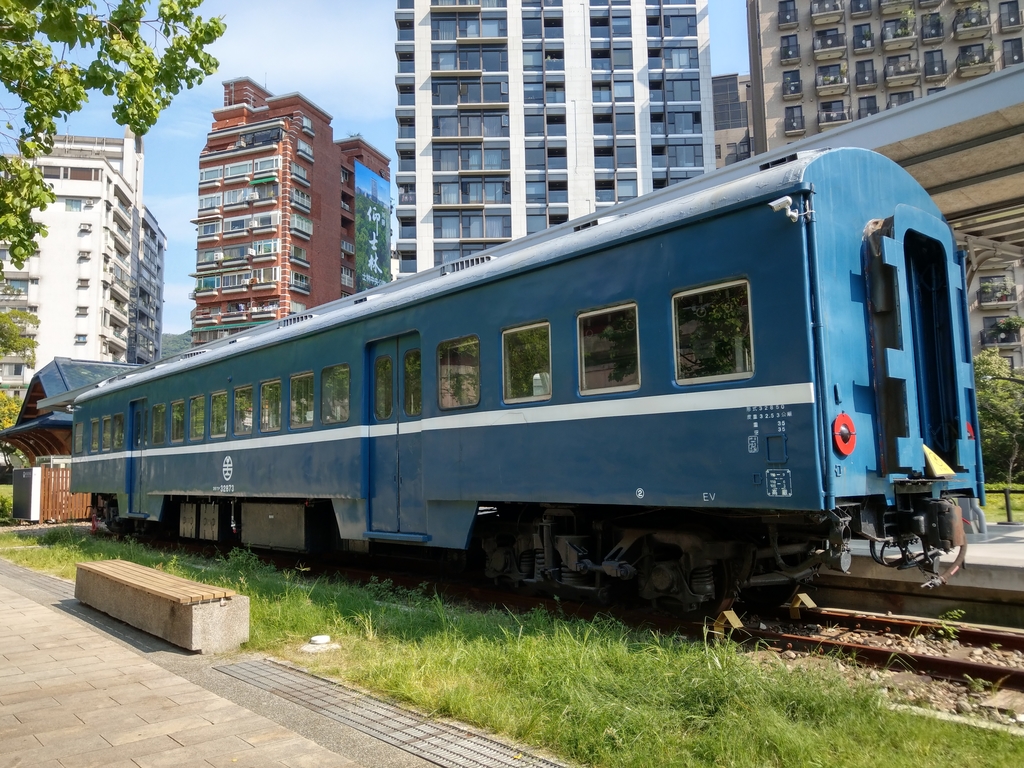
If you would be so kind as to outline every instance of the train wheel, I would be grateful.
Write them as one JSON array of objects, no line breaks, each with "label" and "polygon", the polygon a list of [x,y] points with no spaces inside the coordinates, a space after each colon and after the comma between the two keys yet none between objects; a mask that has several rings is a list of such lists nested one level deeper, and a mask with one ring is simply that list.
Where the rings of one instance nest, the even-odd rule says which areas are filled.
[{"label": "train wheel", "polygon": [[675,598],[669,597],[661,597],[656,600],[657,607],[664,610],[676,617],[688,621],[699,622],[709,618],[713,619],[718,617],[720,613],[731,608],[736,599],[738,582],[736,577],[735,570],[730,563],[719,561],[712,569],[715,590],[714,595],[711,599],[699,604],[694,608]]}]

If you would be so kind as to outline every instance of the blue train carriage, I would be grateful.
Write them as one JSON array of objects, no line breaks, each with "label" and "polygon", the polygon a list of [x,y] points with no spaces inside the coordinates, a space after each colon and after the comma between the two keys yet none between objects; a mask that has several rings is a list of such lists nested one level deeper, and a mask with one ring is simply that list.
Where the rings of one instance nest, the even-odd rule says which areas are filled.
[{"label": "blue train carriage", "polygon": [[713,178],[671,189],[495,250],[495,256],[443,267],[195,350],[107,381],[76,399],[72,489],[91,493],[113,526],[160,525],[184,537],[301,551],[402,552],[464,563],[493,579],[540,591],[604,600],[627,594],[687,611],[717,611],[737,595],[775,599],[822,568],[848,569],[852,534],[868,537],[878,558],[889,565],[917,565],[941,582],[940,553],[966,549],[956,497],[982,494],[963,270],[948,227],[924,190],[901,167],[868,151],[845,149],[804,154],[741,179],[711,187]]}]

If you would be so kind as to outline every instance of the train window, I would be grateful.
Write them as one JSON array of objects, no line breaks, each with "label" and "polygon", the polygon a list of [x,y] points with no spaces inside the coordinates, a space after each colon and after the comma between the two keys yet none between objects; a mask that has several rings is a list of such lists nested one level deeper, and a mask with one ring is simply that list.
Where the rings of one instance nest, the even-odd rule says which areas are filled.
[{"label": "train window", "polygon": [[179,443],[184,441],[185,419],[185,405],[183,400],[181,401],[172,402],[171,407],[171,443]]},{"label": "train window", "polygon": [[529,402],[551,399],[550,328],[549,323],[542,323],[503,332],[503,353],[504,381],[503,398],[506,403]]},{"label": "train window", "polygon": [[234,434],[239,436],[252,434],[253,416],[253,389],[251,385],[234,389],[234,405],[233,428]]},{"label": "train window", "polygon": [[636,390],[640,387],[639,354],[639,337],[636,304],[581,314],[578,318],[580,361],[580,390],[582,394]]},{"label": "train window", "polygon": [[478,336],[468,336],[443,342],[438,345],[438,373],[439,379],[438,400],[440,408],[445,409],[476,406],[480,400],[480,344]]},{"label": "train window", "polygon": [[203,440],[205,429],[205,395],[191,397],[189,404],[189,439],[193,441]]},{"label": "train window", "polygon": [[260,432],[279,431],[281,426],[281,384],[279,380],[261,383],[260,402]]},{"label": "train window", "polygon": [[84,449],[84,424],[80,422],[74,424],[73,452],[77,455],[82,453]]},{"label": "train window", "polygon": [[321,421],[325,424],[348,422],[350,409],[350,368],[348,364],[342,364],[323,369],[321,376]]},{"label": "train window", "polygon": [[98,419],[92,419],[90,422],[90,452],[98,452],[100,444],[100,424]]},{"label": "train window", "polygon": [[377,420],[385,420],[391,418],[393,411],[393,364],[391,356],[382,356],[375,359],[374,372],[374,412]]},{"label": "train window", "polygon": [[102,418],[102,451],[109,451],[111,447],[111,440],[112,436],[111,427],[111,418],[108,416]]},{"label": "train window", "polygon": [[421,351],[417,349],[407,351],[404,357],[403,387],[404,393],[404,408],[406,416],[421,416],[422,407]]},{"label": "train window", "polygon": [[152,443],[155,445],[162,445],[166,439],[166,404],[161,404],[153,405],[152,412]]},{"label": "train window", "polygon": [[112,418],[113,448],[116,450],[120,449],[124,447],[124,414],[114,414]]},{"label": "train window", "polygon": [[211,394],[210,411],[210,437],[225,437],[227,433],[228,414],[227,391],[219,391]]},{"label": "train window", "polygon": [[710,288],[684,292],[673,296],[673,309],[676,331],[675,335],[676,375],[678,383],[720,381],[747,378],[753,374],[753,367],[749,297],[749,285],[744,280]]},{"label": "train window", "polygon": [[290,427],[295,428],[302,428],[311,426],[313,422],[314,398],[314,387],[313,372],[291,376],[290,382]]}]

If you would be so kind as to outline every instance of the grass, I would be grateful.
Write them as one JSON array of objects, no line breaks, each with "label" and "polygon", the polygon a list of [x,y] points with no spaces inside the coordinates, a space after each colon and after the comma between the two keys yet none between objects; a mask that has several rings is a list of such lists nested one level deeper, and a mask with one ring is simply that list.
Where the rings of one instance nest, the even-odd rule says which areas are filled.
[{"label": "grass", "polygon": [[[230,587],[250,596],[252,639],[246,648],[292,659],[316,672],[345,680],[437,715],[459,719],[529,744],[546,747],[562,758],[595,766],[773,766],[915,766],[930,762],[982,766],[1024,766],[1024,739],[893,711],[875,688],[850,683],[826,665],[790,671],[778,664],[761,662],[732,644],[703,644],[631,629],[609,618],[589,622],[538,611],[523,615],[468,610],[421,591],[398,589],[384,581],[362,586],[336,580],[308,579],[296,571],[279,573],[242,549],[222,559],[207,560],[158,552],[133,542],[78,536],[68,529],[57,529],[41,536],[42,548],[4,549],[4,557],[31,567],[72,578],[75,561],[122,557],[190,578]],[[313,657],[298,650],[312,634],[330,633],[341,647]],[[14,545],[20,536],[0,532],[0,548]]]}]

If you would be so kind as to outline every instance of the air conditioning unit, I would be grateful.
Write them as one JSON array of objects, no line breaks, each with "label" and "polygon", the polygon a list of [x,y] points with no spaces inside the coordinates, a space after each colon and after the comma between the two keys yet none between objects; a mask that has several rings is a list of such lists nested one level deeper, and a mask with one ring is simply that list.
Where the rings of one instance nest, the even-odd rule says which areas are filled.
[{"label": "air conditioning unit", "polygon": [[260,224],[258,219],[251,219],[247,222],[249,228],[256,228],[260,227]]},{"label": "air conditioning unit", "polygon": [[86,207],[90,207],[90,208],[96,205],[98,201],[98,199],[92,198],[84,200],[84,203]]},{"label": "air conditioning unit", "polygon": [[214,252],[213,257],[214,261],[223,261],[225,257],[224,253],[222,252]]},{"label": "air conditioning unit", "polygon": [[258,191],[254,190],[251,190],[248,195],[248,199],[253,201],[258,200],[259,200],[259,195]]},{"label": "air conditioning unit", "polygon": [[246,252],[247,256],[256,256],[256,249],[254,248],[248,248]]},{"label": "air conditioning unit", "polygon": [[79,230],[85,232],[92,232],[92,223],[81,223]]}]

